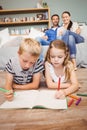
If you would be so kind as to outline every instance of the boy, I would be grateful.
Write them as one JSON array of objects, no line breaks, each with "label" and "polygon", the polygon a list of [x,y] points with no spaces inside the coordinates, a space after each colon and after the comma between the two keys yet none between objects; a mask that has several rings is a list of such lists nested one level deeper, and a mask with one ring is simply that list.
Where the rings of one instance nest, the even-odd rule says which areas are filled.
[{"label": "boy", "polygon": [[22,43],[21,43],[19,48],[18,53],[16,56],[11,59],[9,59],[9,61],[6,65],[6,80],[5,89],[10,91],[6,93],[5,94],[5,95],[7,99],[8,101],[9,99],[9,101],[13,99],[13,89],[20,90],[26,90],[33,89],[37,89],[39,86],[40,81],[41,73],[44,69],[44,67],[43,63],[39,58],[41,51],[41,45],[36,41],[30,38],[26,38],[28,39],[24,39]]}]

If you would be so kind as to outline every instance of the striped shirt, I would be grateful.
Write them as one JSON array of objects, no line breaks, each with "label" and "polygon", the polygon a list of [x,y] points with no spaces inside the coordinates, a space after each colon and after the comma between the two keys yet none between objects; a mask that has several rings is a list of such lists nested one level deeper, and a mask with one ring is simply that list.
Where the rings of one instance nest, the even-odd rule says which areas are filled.
[{"label": "striped shirt", "polygon": [[32,67],[27,70],[26,71],[21,68],[19,61],[18,56],[16,56],[10,59],[9,60],[7,64],[6,65],[6,71],[7,71],[13,75],[13,82],[19,84],[26,84],[32,82],[33,78],[33,76],[35,73],[42,72],[44,70],[44,66],[43,62],[39,59],[37,61]]}]

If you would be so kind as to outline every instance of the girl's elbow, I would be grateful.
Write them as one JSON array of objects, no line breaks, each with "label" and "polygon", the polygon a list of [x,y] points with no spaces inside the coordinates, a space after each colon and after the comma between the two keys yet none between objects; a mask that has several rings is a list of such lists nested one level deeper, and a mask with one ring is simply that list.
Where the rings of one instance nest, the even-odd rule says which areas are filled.
[{"label": "girl's elbow", "polygon": [[47,83],[47,87],[50,89],[52,89],[53,88],[51,83]]}]

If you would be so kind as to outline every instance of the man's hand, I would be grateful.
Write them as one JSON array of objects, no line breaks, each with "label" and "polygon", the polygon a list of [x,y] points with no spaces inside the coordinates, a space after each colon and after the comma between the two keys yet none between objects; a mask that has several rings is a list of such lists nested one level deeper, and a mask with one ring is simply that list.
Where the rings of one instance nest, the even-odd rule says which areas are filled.
[{"label": "man's hand", "polygon": [[46,40],[49,38],[46,36],[41,37]]}]

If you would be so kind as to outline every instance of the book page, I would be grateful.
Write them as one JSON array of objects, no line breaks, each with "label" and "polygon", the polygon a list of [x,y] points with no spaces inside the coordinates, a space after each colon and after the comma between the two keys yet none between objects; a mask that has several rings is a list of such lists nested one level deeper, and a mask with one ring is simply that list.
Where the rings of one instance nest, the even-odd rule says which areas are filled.
[{"label": "book page", "polygon": [[23,90],[15,92],[14,99],[13,101],[5,101],[2,105],[1,103],[0,108],[4,109],[15,108],[13,109],[26,108],[32,108],[33,106],[39,91],[37,90]]},{"label": "book page", "polygon": [[55,96],[56,90],[41,90],[38,96],[36,97],[39,99],[36,99],[35,104],[35,106],[40,106],[41,107],[42,105],[43,108],[56,109],[67,109],[67,103],[66,98],[64,99],[56,99]]},{"label": "book page", "polygon": [[0,105],[0,109],[7,109],[11,108],[15,109],[26,108],[39,108],[43,107],[41,108],[56,109],[67,109],[67,103],[66,99],[57,99],[55,98],[55,94],[56,90],[48,90],[50,89],[45,90],[41,89],[43,90],[24,90],[23,92],[23,90],[15,92],[14,99],[13,101],[6,101],[2,104]]}]

